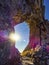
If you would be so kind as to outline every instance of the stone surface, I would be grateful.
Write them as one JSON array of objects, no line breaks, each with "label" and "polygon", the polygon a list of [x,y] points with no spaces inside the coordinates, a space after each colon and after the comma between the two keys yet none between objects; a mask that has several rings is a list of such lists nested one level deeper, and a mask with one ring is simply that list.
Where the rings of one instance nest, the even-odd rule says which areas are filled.
[{"label": "stone surface", "polygon": [[[7,38],[11,32],[14,32],[14,26],[23,22],[24,21],[26,21],[28,24],[30,28],[30,36],[29,43],[25,50],[25,51],[34,47],[35,48],[37,44],[42,45],[46,43],[44,42],[49,42],[49,24],[48,20],[45,20],[44,16],[45,12],[45,8],[43,4],[43,0],[0,0],[0,45],[1,47],[0,52],[0,65],[5,65],[1,63],[4,63],[3,62],[3,59],[4,59],[5,59],[5,56],[6,58],[9,56],[10,52],[11,45],[11,41],[8,39]],[[6,31],[6,34],[3,33]],[[6,60],[5,60],[5,64],[6,63]],[[1,33],[2,31],[3,35]],[[8,54],[8,56],[6,56],[7,54]],[[1,52],[4,51],[3,53]],[[5,37],[6,35],[6,39]],[[3,42],[3,46],[2,44]],[[3,58],[3,55],[4,57],[4,58]],[[13,46],[14,48],[14,45]],[[7,51],[8,49],[8,52]],[[16,52],[17,54],[17,51]],[[5,52],[5,55],[4,54]],[[15,59],[14,60],[15,62]],[[2,57],[2,59],[1,58]],[[1,61],[2,60],[2,62]]]}]

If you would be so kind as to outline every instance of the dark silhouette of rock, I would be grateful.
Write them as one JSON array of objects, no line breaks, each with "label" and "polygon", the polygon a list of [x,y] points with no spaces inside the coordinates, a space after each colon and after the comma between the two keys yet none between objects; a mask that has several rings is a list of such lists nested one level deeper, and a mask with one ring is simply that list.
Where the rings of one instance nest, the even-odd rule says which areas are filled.
[{"label": "dark silhouette of rock", "polygon": [[45,45],[43,45],[39,51],[35,52],[35,54],[33,55],[34,61],[32,62],[36,65],[43,65],[41,64],[45,65],[49,65],[49,53],[46,48],[47,44]]}]

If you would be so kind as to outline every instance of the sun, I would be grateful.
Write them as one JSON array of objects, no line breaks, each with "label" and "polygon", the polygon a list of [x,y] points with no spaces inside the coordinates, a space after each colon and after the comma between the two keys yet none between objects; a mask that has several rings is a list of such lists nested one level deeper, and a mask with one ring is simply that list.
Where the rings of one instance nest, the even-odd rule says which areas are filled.
[{"label": "sun", "polygon": [[20,40],[21,38],[21,36],[19,34],[15,33],[10,33],[9,38],[11,41],[15,41],[16,42]]}]

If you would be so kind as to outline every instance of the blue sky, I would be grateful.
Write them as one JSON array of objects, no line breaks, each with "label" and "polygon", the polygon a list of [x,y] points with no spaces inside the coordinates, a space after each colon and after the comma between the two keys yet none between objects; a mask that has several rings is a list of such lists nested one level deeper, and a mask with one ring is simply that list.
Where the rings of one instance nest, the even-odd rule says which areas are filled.
[{"label": "blue sky", "polygon": [[45,10],[45,18],[49,20],[49,0],[44,0]]},{"label": "blue sky", "polygon": [[[18,42],[17,40],[15,47],[18,48],[19,51],[22,52],[28,44],[29,40],[29,27],[27,23],[24,22],[15,26],[15,32],[19,34],[21,38]],[[48,19],[49,21],[49,0],[44,0],[45,10],[45,19]]]},{"label": "blue sky", "polygon": [[20,40],[16,42],[16,43],[15,47],[18,48],[19,51],[22,52],[28,44],[29,40],[29,27],[27,23],[23,22],[24,23],[21,23],[15,26],[15,32],[19,34],[20,36]]}]

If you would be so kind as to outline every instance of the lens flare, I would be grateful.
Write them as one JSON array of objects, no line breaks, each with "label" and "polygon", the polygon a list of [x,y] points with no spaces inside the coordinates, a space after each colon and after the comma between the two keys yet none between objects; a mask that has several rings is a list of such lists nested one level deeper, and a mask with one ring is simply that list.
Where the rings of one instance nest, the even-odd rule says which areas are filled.
[{"label": "lens flare", "polygon": [[9,35],[9,39],[12,41],[16,41],[15,42],[19,41],[21,37],[20,36],[20,35],[16,33],[12,33]]}]

